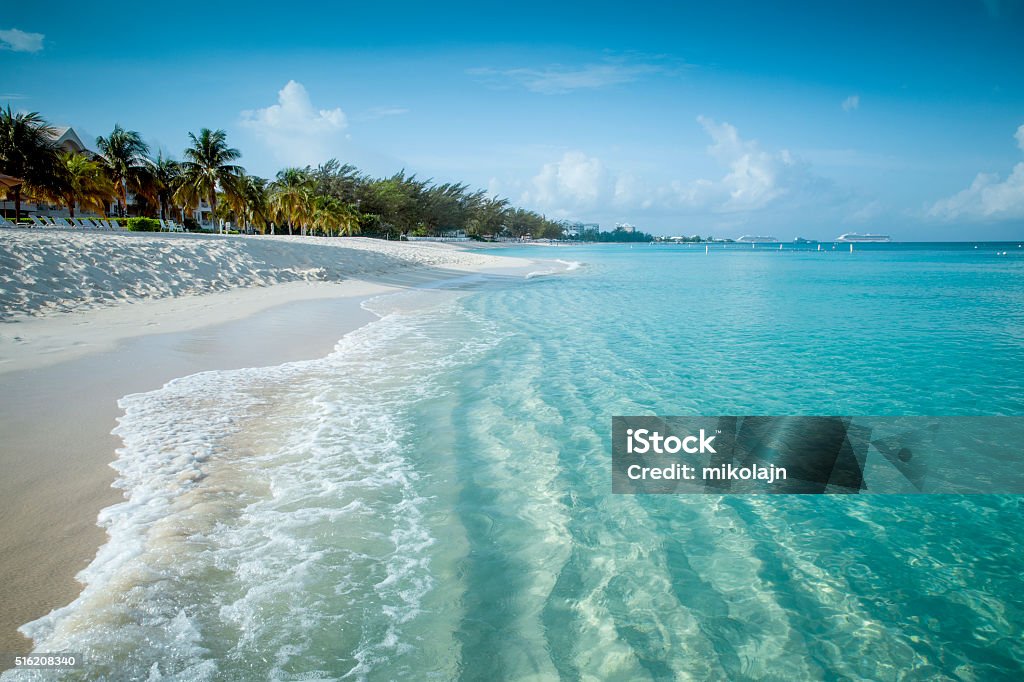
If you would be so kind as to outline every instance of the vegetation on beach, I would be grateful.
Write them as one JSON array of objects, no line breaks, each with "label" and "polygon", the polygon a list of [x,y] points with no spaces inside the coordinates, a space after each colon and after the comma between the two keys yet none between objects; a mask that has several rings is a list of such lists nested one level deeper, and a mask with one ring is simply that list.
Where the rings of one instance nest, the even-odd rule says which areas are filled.
[{"label": "vegetation on beach", "polygon": [[651,242],[654,238],[650,234],[637,230],[628,231],[621,226],[617,226],[613,231],[604,231],[590,230],[583,232],[579,237],[583,241],[603,243],[622,242],[634,243],[647,242]]},{"label": "vegetation on beach", "polygon": [[159,232],[161,227],[158,219],[146,217],[129,217],[126,222],[126,227],[129,231],[150,232]]},{"label": "vegetation on beach", "polygon": [[58,151],[52,142],[53,130],[37,112],[13,114],[9,104],[6,110],[0,110],[0,173],[23,179],[25,184],[15,185],[8,190],[8,194],[15,204],[15,219],[20,218],[21,203],[25,196],[51,196],[62,188],[64,174],[61,169]]},{"label": "vegetation on beach", "polygon": [[76,205],[81,210],[103,213],[114,202],[121,217],[171,218],[191,212],[205,203],[214,221],[226,221],[246,231],[311,235],[429,236],[462,231],[471,236],[563,238],[562,225],[535,212],[513,207],[507,199],[494,197],[461,183],[438,183],[401,172],[386,178],[374,178],[334,159],[317,166],[284,168],[271,180],[249,174],[237,163],[242,153],[228,144],[225,131],[204,129],[192,134],[182,162],[158,154],[154,159],[139,133],[116,125],[109,135],[96,138],[97,153],[74,154],[56,147],[57,131],[37,113],[13,113],[9,107],[0,111],[0,172],[25,180],[7,192],[15,204],[15,220],[21,217],[21,203],[27,200],[66,206],[73,216]]}]

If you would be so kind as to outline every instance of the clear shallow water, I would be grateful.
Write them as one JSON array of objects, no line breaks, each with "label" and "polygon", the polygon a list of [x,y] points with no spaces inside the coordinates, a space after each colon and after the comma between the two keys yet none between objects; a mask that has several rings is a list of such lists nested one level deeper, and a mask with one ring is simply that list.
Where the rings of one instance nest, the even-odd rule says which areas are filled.
[{"label": "clear shallow water", "polygon": [[25,627],[40,651],[78,651],[102,665],[91,673],[142,679],[942,679],[1019,679],[1024,670],[1023,509],[1015,497],[733,497],[611,496],[608,430],[614,414],[835,414],[1024,415],[1024,254],[993,246],[858,246],[855,253],[728,248],[705,256],[703,247],[577,247],[557,250],[523,249],[523,254],[585,263],[570,273],[460,291],[410,292],[371,303],[383,319],[344,338],[330,358],[274,368],[208,373],[182,379],[157,392],[125,398],[118,469],[132,499],[103,513],[111,539],[82,577],[88,585],[77,602]]}]

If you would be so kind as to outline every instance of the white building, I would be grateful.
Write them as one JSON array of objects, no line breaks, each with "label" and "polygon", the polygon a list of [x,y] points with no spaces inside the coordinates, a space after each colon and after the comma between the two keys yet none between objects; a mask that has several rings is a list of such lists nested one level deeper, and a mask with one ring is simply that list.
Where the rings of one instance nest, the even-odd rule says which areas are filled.
[{"label": "white building", "polygon": [[[88,148],[74,129],[70,126],[54,127],[48,135],[61,151],[96,156],[95,152]],[[22,216],[38,213],[60,217],[67,217],[69,213],[66,206],[45,204],[25,201],[23,197],[21,205]],[[15,205],[13,200],[0,202],[0,207],[6,215],[13,216]],[[76,216],[87,217],[96,217],[94,213],[87,212],[83,214],[78,211],[76,206]]]},{"label": "white building", "polygon": [[575,239],[583,237],[585,233],[593,233],[600,232],[600,225],[597,223],[585,223],[578,221],[563,220],[558,222],[563,231],[565,237],[571,239]]},{"label": "white building", "polygon": [[75,153],[83,153],[91,155],[96,154],[84,144],[74,129],[69,127],[58,127],[53,129],[53,133],[50,137],[55,143],[59,147],[64,151]]}]

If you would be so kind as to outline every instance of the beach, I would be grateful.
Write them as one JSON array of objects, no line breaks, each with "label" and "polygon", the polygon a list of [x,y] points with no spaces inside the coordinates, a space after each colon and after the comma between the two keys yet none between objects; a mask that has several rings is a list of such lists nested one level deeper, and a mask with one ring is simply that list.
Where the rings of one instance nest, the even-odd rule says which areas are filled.
[{"label": "beach", "polygon": [[344,335],[378,317],[360,305],[369,298],[481,273],[523,273],[533,268],[529,260],[473,254],[441,243],[400,244],[366,239],[306,239],[128,234],[113,235],[0,230],[0,395],[0,431],[3,435],[0,528],[5,550],[0,562],[0,651],[27,652],[31,643],[15,629],[73,600],[81,588],[74,575],[87,566],[107,536],[95,521],[100,510],[118,502],[124,494],[111,486],[117,474],[109,466],[121,441],[110,433],[122,411],[116,403],[124,395],[155,390],[171,379],[205,371],[265,366],[324,357]]},{"label": "beach", "polygon": [[933,3],[611,3],[595,8],[395,3],[132,5],[130,15],[97,5],[9,3],[0,22],[0,630],[0,682],[321,680],[327,682],[1024,681],[1024,79],[1024,1]]},{"label": "beach", "polygon": [[[20,322],[22,369],[0,372],[6,396],[1,425],[18,449],[5,448],[5,526],[14,540],[0,560],[12,615],[4,626],[12,647],[27,647],[14,628],[31,638],[33,651],[79,653],[87,664],[58,678],[303,679],[897,679],[908,669],[930,678],[1012,679],[1024,660],[1019,579],[1024,563],[1014,541],[1022,532],[1019,495],[872,495],[886,460],[873,449],[866,454],[867,490],[844,495],[614,494],[610,425],[616,415],[1018,415],[1024,412],[1020,338],[1024,323],[1024,259],[1008,244],[867,244],[855,252],[814,248],[756,249],[741,245],[600,246],[465,252],[449,245],[380,245],[411,264],[339,282],[301,281],[92,307],[80,314],[123,336],[93,339],[88,325],[64,325],[75,313],[49,313]],[[234,243],[233,265],[273,247],[288,268],[288,239]],[[301,257],[328,264],[355,258],[340,238]],[[146,310],[156,332],[142,334],[119,315]],[[64,331],[29,331],[49,318]],[[136,241],[114,240],[117,259]]]}]

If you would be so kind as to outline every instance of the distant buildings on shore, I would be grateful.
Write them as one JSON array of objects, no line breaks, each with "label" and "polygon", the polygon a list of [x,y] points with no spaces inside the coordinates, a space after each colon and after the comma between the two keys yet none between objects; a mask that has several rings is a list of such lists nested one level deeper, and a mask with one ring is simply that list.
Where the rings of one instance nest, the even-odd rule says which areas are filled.
[{"label": "distant buildings on shore", "polygon": [[558,222],[562,228],[564,237],[568,239],[586,239],[585,235],[588,233],[601,233],[600,225],[597,223],[586,223],[575,221],[563,220]]},{"label": "distant buildings on shore", "polygon": [[[585,239],[586,233],[600,234],[602,231],[599,223],[586,223],[578,221],[563,220],[559,222],[566,238],[575,239]],[[615,224],[614,231],[630,234],[635,234],[639,231],[637,227],[629,223],[622,222]]]}]

